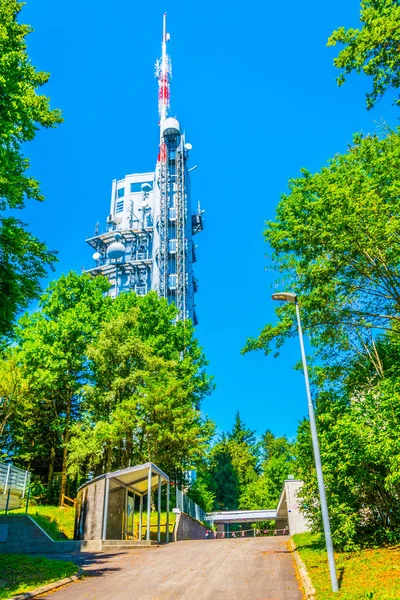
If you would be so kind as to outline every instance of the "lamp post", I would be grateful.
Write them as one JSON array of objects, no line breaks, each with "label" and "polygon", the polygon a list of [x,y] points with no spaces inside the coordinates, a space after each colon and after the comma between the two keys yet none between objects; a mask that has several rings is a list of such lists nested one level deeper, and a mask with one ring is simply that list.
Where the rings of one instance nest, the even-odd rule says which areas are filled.
[{"label": "lamp post", "polygon": [[300,344],[303,366],[305,381],[308,403],[310,425],[315,463],[319,492],[321,509],[327,552],[330,573],[332,592],[338,592],[338,586],[335,562],[326,497],[319,446],[313,403],[312,402],[308,374],[301,322],[298,302],[296,294],[288,292],[276,293],[272,295],[272,300],[290,302],[295,304]]}]

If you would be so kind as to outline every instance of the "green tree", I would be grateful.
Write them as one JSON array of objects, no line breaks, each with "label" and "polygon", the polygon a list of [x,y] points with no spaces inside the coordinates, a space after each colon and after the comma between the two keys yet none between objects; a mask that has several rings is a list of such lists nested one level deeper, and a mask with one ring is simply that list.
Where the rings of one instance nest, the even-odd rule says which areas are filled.
[{"label": "green tree", "polygon": [[294,446],[285,436],[277,437],[268,429],[263,435],[260,443],[262,454],[261,472],[259,476],[245,487],[240,497],[239,508],[249,510],[275,508],[279,499],[285,479],[291,474],[296,473],[296,465],[294,455]]},{"label": "green tree", "polygon": [[[400,447],[399,442],[400,420],[400,384],[398,377],[381,379],[373,385],[348,393],[324,392],[318,397],[317,410],[317,423],[319,434],[322,462],[334,543],[336,547],[350,550],[362,545],[388,543],[398,543],[400,519],[399,501],[400,489]],[[322,524],[318,501],[318,491],[311,444],[309,425],[306,421],[301,424],[298,432],[297,453],[299,473],[305,483],[302,489],[303,509],[316,531],[322,531]]]},{"label": "green tree", "polygon": [[[39,183],[28,174],[29,162],[22,152],[22,145],[34,139],[39,127],[54,127],[62,121],[60,110],[50,110],[49,100],[46,96],[38,94],[37,90],[48,81],[50,74],[35,70],[27,54],[26,37],[32,30],[30,26],[19,23],[17,19],[23,5],[17,0],[8,0],[0,3],[0,211],[23,208],[27,199],[43,200],[39,188]],[[40,291],[40,278],[46,274],[47,267],[52,265],[55,259],[55,254],[48,251],[45,245],[29,233],[22,222],[15,217],[1,215],[0,220],[0,291],[2,299],[0,310],[0,335],[8,334],[16,314],[28,305],[29,301],[37,297]]]},{"label": "green tree", "polygon": [[193,335],[193,328],[189,323],[175,322],[176,309],[153,293],[141,298],[132,293],[119,296],[114,300],[96,341],[87,350],[93,380],[86,388],[83,406],[84,418],[76,423],[70,445],[69,473],[85,477],[90,472],[102,472],[148,461],[155,462],[180,484],[184,481],[184,472],[195,467],[215,430],[212,422],[202,417],[200,410],[200,401],[212,388],[212,381],[205,371],[206,360]]},{"label": "green tree", "polygon": [[238,508],[240,491],[238,477],[232,462],[231,449],[230,443],[226,434],[222,434],[219,440],[213,447],[211,453],[211,461],[208,474],[208,485],[215,498],[214,509],[219,510],[234,510]]},{"label": "green tree", "polygon": [[211,490],[210,489],[210,481],[208,477],[204,475],[204,467],[203,467],[201,476],[198,476],[194,482],[190,486],[188,490],[188,496],[201,507],[207,512],[213,511],[216,503],[216,492]]},{"label": "green tree", "polygon": [[26,399],[27,395],[27,384],[23,376],[23,373],[18,364],[14,353],[9,349],[0,362],[0,446],[1,450],[0,459],[11,459],[13,455],[11,451],[14,425],[18,421],[21,408],[22,398]]},{"label": "green tree", "polygon": [[[373,78],[372,92],[366,94],[368,110],[372,108],[376,103],[389,89],[397,89],[400,85],[400,5],[398,0],[361,0],[360,20],[362,24],[361,28],[352,28],[346,29],[342,27],[333,32],[328,41],[328,46],[334,46],[339,43],[345,46],[334,60],[334,65],[343,71],[337,79],[339,87],[345,82],[346,76],[353,72],[358,74],[362,73]],[[396,99],[395,104],[400,105],[400,100]]]},{"label": "green tree", "polygon": [[[383,140],[377,136],[355,136],[354,142],[345,154],[336,156],[319,172],[314,174],[302,169],[302,176],[289,182],[289,193],[282,196],[275,220],[268,222],[264,234],[273,251],[271,267],[280,273],[279,286],[299,294],[304,326],[320,361],[325,368],[321,376],[335,378],[345,375],[348,361],[359,360],[363,365],[366,357],[377,373],[382,375],[382,362],[376,343],[376,334],[389,330],[397,331],[400,320],[400,237],[400,180],[398,176],[400,165],[400,138],[397,132],[390,132]],[[267,324],[258,339],[250,339],[245,350],[261,349],[268,353],[275,342],[278,349],[287,337],[298,336],[294,306],[287,303],[276,307],[278,325]]]},{"label": "green tree", "polygon": [[22,397],[21,418],[14,423],[12,452],[33,468],[47,466],[48,491],[50,496],[56,463],[60,464],[61,476],[60,498],[66,491],[68,450],[73,423],[80,417],[82,386],[90,380],[87,357],[87,347],[96,337],[107,306],[111,303],[111,299],[103,296],[109,287],[108,280],[70,273],[50,285],[40,302],[40,310],[22,317],[16,332],[17,344],[15,354],[27,386],[26,394]]}]

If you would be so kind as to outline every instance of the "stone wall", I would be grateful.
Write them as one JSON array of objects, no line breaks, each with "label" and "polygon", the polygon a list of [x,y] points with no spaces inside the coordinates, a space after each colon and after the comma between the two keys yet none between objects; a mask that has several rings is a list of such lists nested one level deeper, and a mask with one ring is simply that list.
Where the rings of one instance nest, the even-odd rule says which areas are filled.
[{"label": "stone wall", "polygon": [[174,541],[191,540],[195,540],[206,539],[206,533],[208,530],[204,525],[195,519],[186,514],[181,512],[177,517],[174,529]]}]

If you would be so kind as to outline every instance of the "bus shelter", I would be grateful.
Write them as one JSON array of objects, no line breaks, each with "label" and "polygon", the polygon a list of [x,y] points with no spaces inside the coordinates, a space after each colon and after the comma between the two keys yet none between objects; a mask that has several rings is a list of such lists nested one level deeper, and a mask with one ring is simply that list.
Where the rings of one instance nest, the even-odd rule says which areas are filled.
[{"label": "bus shelter", "polygon": [[166,486],[166,542],[169,542],[169,518],[170,484],[168,476],[154,464],[151,462],[104,474],[89,481],[79,488],[76,501],[75,534],[75,539],[84,540],[100,539],[105,540],[143,540],[143,517],[146,510],[145,531],[145,540],[150,541],[152,497],[154,493],[157,516],[157,542],[161,541],[161,508],[162,486]]}]

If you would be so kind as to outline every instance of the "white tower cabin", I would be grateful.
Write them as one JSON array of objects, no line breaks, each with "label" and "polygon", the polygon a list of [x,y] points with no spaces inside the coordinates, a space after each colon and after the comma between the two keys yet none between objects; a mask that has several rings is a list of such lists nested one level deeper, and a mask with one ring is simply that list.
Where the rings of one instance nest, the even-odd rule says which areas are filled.
[{"label": "white tower cabin", "polygon": [[87,272],[93,275],[105,275],[111,284],[110,294],[114,297],[125,291],[133,291],[140,295],[146,295],[152,289],[170,302],[174,302],[179,311],[178,318],[182,320],[189,318],[197,325],[194,297],[197,287],[193,272],[193,263],[197,260],[192,237],[203,229],[203,219],[200,204],[192,215],[190,199],[190,176],[187,164],[192,146],[185,141],[185,136],[177,119],[168,116],[170,101],[171,62],[165,48],[170,36],[166,32],[166,14],[163,15],[162,57],[156,64],[156,76],[158,80],[158,102],[160,133],[158,161],[154,172],[128,174],[124,179],[112,181],[110,210],[104,232],[100,233],[97,225],[95,235],[85,241],[94,249],[93,259],[96,265]]}]

